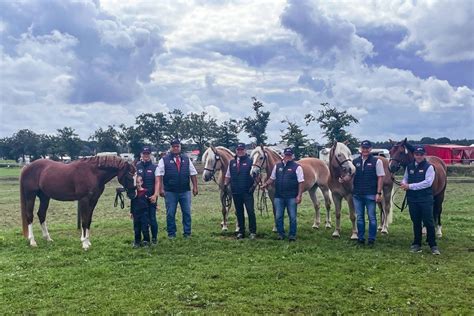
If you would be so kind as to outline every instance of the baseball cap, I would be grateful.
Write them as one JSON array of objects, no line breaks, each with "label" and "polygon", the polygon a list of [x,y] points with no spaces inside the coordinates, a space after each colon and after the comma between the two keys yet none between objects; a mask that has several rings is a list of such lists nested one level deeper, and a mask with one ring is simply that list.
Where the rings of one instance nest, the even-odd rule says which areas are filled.
[{"label": "baseball cap", "polygon": [[283,153],[285,154],[283,155],[293,155],[293,151],[292,148],[288,147],[286,148],[285,148]]},{"label": "baseball cap", "polygon": [[180,145],[181,144],[180,140],[176,138],[175,140],[174,138],[171,142],[172,147],[174,145]]},{"label": "baseball cap", "polygon": [[372,146],[371,142],[369,140],[365,140],[361,142],[360,146],[364,148],[371,148]]},{"label": "baseball cap", "polygon": [[418,147],[415,147],[414,153],[418,153],[425,154],[425,150],[424,147],[420,146],[416,146]]},{"label": "baseball cap", "polygon": [[236,148],[239,149],[245,149],[245,144],[243,143],[238,143]]},{"label": "baseball cap", "polygon": [[142,153],[151,153],[151,148],[148,146],[144,146],[142,149]]}]

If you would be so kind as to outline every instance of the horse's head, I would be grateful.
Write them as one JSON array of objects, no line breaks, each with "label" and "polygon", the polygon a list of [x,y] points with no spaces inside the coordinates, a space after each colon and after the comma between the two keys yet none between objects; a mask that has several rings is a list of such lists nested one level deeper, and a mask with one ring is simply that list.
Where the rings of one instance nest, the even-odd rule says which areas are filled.
[{"label": "horse's head", "polygon": [[332,146],[329,156],[331,169],[339,170],[341,180],[346,181],[350,180],[355,173],[356,169],[352,161],[351,153],[350,149],[343,143],[337,142]]},{"label": "horse's head", "polygon": [[127,193],[127,196],[131,199],[135,198],[137,193],[136,190],[136,169],[134,165],[129,163],[130,162],[124,162],[119,168],[117,176],[119,182],[125,189]]},{"label": "horse's head", "polygon": [[390,156],[389,165],[389,170],[392,174],[396,172],[402,167],[406,167],[413,158],[413,150],[412,146],[408,143],[406,138],[398,143],[395,143],[391,140],[390,140],[393,145],[389,152]]},{"label": "horse's head", "polygon": [[251,152],[252,166],[250,172],[253,177],[256,177],[260,175],[262,169],[266,168],[268,161],[267,153],[266,153],[263,145],[261,145],[257,147]]},{"label": "horse's head", "polygon": [[207,182],[213,179],[215,179],[214,177],[217,170],[221,167],[221,162],[222,164],[221,158],[216,148],[212,146],[211,147],[207,149],[203,155],[202,160],[204,161],[203,180],[203,181]]}]

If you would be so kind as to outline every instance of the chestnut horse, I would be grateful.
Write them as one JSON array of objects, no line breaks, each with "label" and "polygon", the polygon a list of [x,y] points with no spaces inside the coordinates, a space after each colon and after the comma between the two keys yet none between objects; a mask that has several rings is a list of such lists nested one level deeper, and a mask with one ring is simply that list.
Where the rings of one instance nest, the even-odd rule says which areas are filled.
[{"label": "chestnut horse", "polygon": [[[337,223],[340,222],[340,213],[342,198],[345,198],[348,203],[350,212],[350,216],[353,226],[351,239],[357,239],[357,235],[353,234],[358,232],[355,223],[355,211],[352,199],[352,195],[353,187],[352,178],[355,174],[355,167],[352,163],[351,153],[349,148],[343,143],[335,143],[330,151],[329,158],[329,166],[331,174],[330,187],[335,205],[336,213],[336,230],[332,235],[339,238],[340,228]],[[380,224],[378,228],[382,234],[388,234],[388,227],[392,220],[392,209],[391,204],[393,188],[393,183],[391,175],[389,171],[389,161],[383,157],[374,157],[382,160],[385,173],[383,180],[382,195],[382,203],[377,203],[380,211]]]},{"label": "chestnut horse", "polygon": [[[202,160],[204,162],[203,179],[204,182],[208,182],[214,180],[219,187],[222,210],[223,220],[221,224],[222,231],[228,231],[228,217],[232,202],[232,195],[230,185],[226,188],[224,188],[225,175],[230,162],[234,157],[234,153],[228,149],[222,146],[214,147],[212,146],[207,149],[203,155]],[[215,175],[219,170],[220,173],[216,181]],[[238,226],[236,223],[236,231],[238,231]]]},{"label": "chestnut horse", "polygon": [[[442,237],[442,227],[441,220],[442,206],[444,199],[445,191],[447,183],[447,168],[445,162],[437,156],[426,156],[426,160],[435,168],[435,177],[432,186],[434,202],[433,205],[433,215],[436,227],[436,233],[438,237]],[[408,164],[414,161],[414,157],[413,153],[414,149],[413,146],[408,143],[406,137],[404,140],[394,144],[394,142],[390,140],[393,145],[389,152],[390,152],[390,159],[389,168],[394,180],[394,175],[401,167],[406,168]]]},{"label": "chestnut horse", "polygon": [[[302,167],[304,176],[304,192],[308,191],[315,210],[315,216],[312,228],[319,229],[320,223],[320,203],[317,197],[316,192],[318,186],[321,190],[325,200],[326,212],[326,220],[325,224],[327,229],[331,227],[330,213],[331,201],[328,184],[329,174],[329,170],[325,162],[316,158],[304,158],[296,162]],[[255,177],[259,176],[262,169],[265,169],[268,178],[270,176],[273,168],[277,163],[281,162],[282,158],[279,153],[269,147],[259,146],[252,151],[251,156],[253,163],[251,174]],[[275,216],[275,208],[273,203],[275,191],[274,190],[274,186],[271,186],[268,192],[273,206],[273,212]]]},{"label": "chestnut horse", "polygon": [[93,211],[99,199],[105,188],[105,184],[117,176],[119,183],[125,187],[129,198],[133,198],[136,194],[135,187],[135,167],[117,156],[104,156],[81,159],[67,164],[44,159],[37,160],[23,168],[20,177],[20,193],[23,233],[33,247],[37,245],[33,234],[33,214],[36,197],[40,200],[39,209],[37,213],[41,226],[43,237],[48,241],[52,241],[46,225],[46,215],[50,199],[62,201],[73,201],[77,200],[82,222],[82,229],[81,240],[83,249],[87,250],[91,244],[89,240],[90,234],[90,227]]}]

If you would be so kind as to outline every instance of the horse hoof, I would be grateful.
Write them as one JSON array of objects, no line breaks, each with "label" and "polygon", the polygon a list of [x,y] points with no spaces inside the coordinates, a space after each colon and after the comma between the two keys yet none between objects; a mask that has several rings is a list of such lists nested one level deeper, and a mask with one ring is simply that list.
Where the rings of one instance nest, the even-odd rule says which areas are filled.
[{"label": "horse hoof", "polygon": [[272,232],[277,232],[277,231],[276,227],[273,227],[272,230]]},{"label": "horse hoof", "polygon": [[382,234],[387,235],[388,233],[388,229],[384,228],[381,230],[381,232]]},{"label": "horse hoof", "polygon": [[358,240],[358,238],[357,234],[353,233],[351,236],[351,240]]},{"label": "horse hoof", "polygon": [[336,238],[340,238],[340,233],[338,231],[334,231],[332,235],[332,237]]},{"label": "horse hoof", "polygon": [[382,231],[382,226],[380,226],[376,229],[379,231]]},{"label": "horse hoof", "polygon": [[35,240],[33,239],[31,239],[30,242],[30,246],[33,247],[37,247],[37,244]]},{"label": "horse hoof", "polygon": [[320,227],[318,226],[320,225],[313,224],[312,227],[314,229],[318,229],[318,231]]},{"label": "horse hoof", "polygon": [[226,227],[222,227],[222,231],[225,232],[229,231],[228,230],[228,228]]},{"label": "horse hoof", "polygon": [[53,242],[53,239],[49,237],[49,238],[46,239],[48,243],[49,242]]},{"label": "horse hoof", "polygon": [[331,223],[326,223],[325,228],[328,229],[332,228],[332,227]]}]

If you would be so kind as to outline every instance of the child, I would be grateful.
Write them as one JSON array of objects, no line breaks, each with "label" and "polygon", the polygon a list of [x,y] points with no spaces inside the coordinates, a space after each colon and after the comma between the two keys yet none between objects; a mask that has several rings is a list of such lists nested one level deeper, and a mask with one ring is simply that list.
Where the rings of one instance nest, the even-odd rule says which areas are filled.
[{"label": "child", "polygon": [[137,188],[137,196],[131,200],[131,212],[130,216],[133,220],[134,230],[134,242],[133,247],[136,248],[140,247],[142,235],[143,235],[143,245],[146,246],[149,244],[150,240],[149,230],[148,215],[149,203],[148,190],[142,187],[143,183],[143,180],[141,176],[137,176],[136,180]]}]

